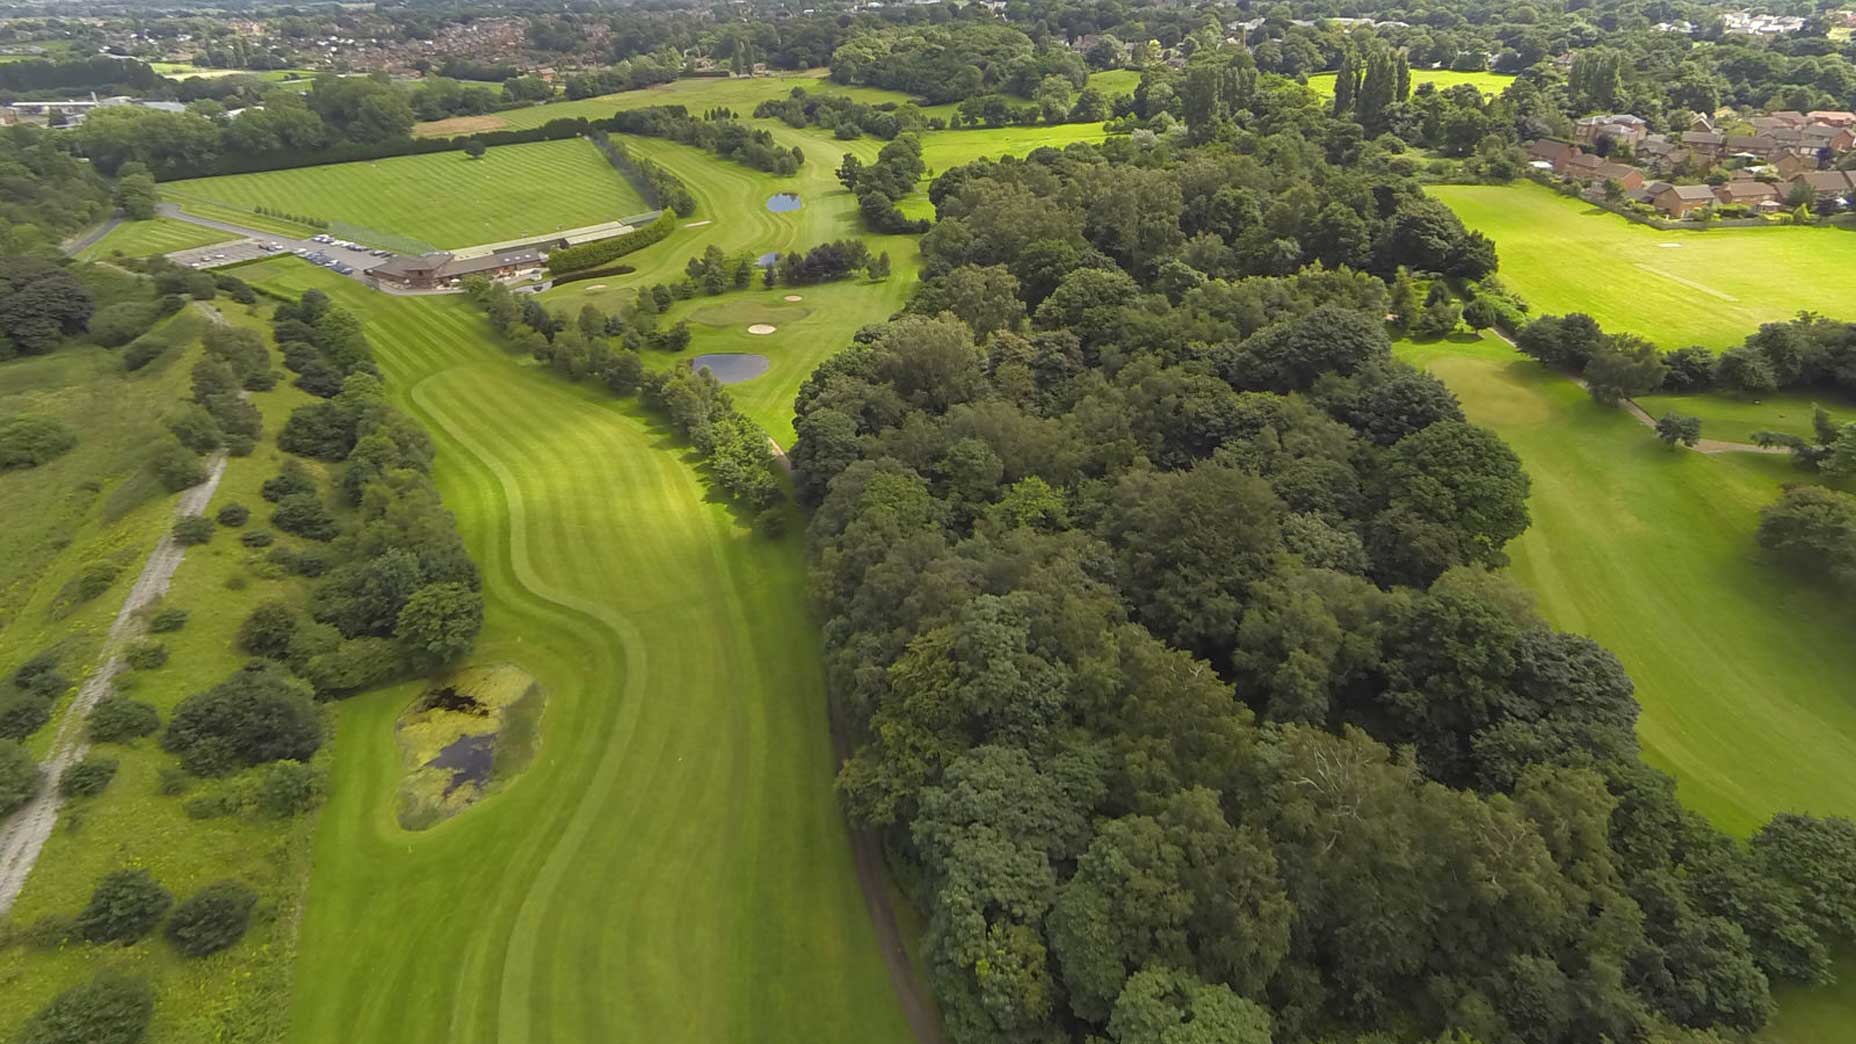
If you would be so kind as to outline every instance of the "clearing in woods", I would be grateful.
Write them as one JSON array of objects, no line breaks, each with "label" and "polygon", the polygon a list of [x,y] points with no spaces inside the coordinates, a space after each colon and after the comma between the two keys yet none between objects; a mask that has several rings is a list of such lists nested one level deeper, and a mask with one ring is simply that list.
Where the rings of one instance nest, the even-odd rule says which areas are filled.
[{"label": "clearing in woods", "polygon": [[371,692],[339,704],[332,783],[301,940],[292,1034],[295,1041],[647,1041],[902,1042],[908,1034],[852,869],[847,831],[835,797],[817,634],[805,612],[800,526],[771,543],[709,495],[675,439],[631,400],[618,400],[593,383],[576,386],[492,343],[486,323],[463,297],[389,298],[290,259],[248,269],[248,277],[292,294],[313,287],[364,313],[390,394],[431,433],[439,453],[434,476],[484,576],[487,623],[473,660],[521,664],[550,692],[536,764],[503,793],[426,832],[405,833],[392,817],[400,767],[392,726],[420,685]]},{"label": "clearing in woods", "polygon": [[1607,330],[1641,334],[1666,351],[1697,344],[1719,349],[1737,344],[1763,322],[1784,321],[1805,309],[1839,319],[1856,319],[1856,232],[1838,228],[1794,226],[1661,230],[1638,224],[1530,181],[1504,186],[1437,185],[1426,190],[1455,210],[1465,225],[1492,238],[1500,255],[1500,279],[1531,304],[1534,314],[1588,313]]}]

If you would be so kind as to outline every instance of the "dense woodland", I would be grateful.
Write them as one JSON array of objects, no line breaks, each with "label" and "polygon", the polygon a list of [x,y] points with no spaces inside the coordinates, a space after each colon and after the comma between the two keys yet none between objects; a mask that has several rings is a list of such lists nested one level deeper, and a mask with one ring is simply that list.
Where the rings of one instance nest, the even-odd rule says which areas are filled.
[{"label": "dense woodland", "polygon": [[1494,252],[1389,165],[1328,154],[1346,125],[1309,112],[1300,92],[1253,88],[1242,61],[1200,73],[1193,148],[1120,142],[969,165],[935,179],[936,226],[923,240],[924,282],[907,315],[864,332],[802,387],[794,452],[833,698],[856,743],[838,782],[855,817],[879,827],[929,917],[928,966],[955,1041],[1352,1041],[1380,1037],[1493,1041],[1710,1040],[1763,1026],[1776,983],[1828,981],[1830,949],[1856,939],[1856,825],[1785,815],[1740,843],[1680,807],[1670,780],[1638,759],[1631,679],[1604,648],[1548,627],[1495,567],[1526,524],[1527,475],[1499,438],[1468,423],[1442,383],[1391,358],[1384,317],[1418,280],[1487,280]]}]

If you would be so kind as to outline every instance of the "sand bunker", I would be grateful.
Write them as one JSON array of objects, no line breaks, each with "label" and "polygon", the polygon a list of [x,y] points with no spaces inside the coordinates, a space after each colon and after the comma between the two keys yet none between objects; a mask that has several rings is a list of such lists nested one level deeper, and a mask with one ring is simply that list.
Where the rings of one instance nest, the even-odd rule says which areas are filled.
[{"label": "sand bunker", "polygon": [[681,227],[685,228],[694,228],[706,226],[712,223],[712,220],[703,220],[686,223]]},{"label": "sand bunker", "polygon": [[759,323],[748,326],[747,332],[756,335],[768,335],[776,332],[777,327],[773,325],[764,323]]},{"label": "sand bunker", "polygon": [[601,284],[595,284],[586,288],[586,292],[591,292],[601,290],[606,288],[607,284],[599,283]]},{"label": "sand bunker", "polygon": [[783,300],[787,302],[797,302],[803,300],[801,295],[794,294],[784,295]]}]

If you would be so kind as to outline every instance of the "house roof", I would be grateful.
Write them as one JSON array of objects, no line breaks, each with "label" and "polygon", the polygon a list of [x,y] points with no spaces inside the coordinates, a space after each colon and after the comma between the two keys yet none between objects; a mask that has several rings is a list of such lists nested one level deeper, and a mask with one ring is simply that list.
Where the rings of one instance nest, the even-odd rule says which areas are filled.
[{"label": "house roof", "polygon": [[1689,131],[1682,134],[1681,139],[1685,144],[1696,145],[1719,145],[1724,143],[1726,137],[1718,133]]},{"label": "house roof", "polygon": [[1756,201],[1762,199],[1777,198],[1778,190],[1770,184],[1754,180],[1734,180],[1717,187],[1715,194],[1724,200],[1733,202]]},{"label": "house roof", "polygon": [[1800,172],[1789,179],[1792,184],[1802,182],[1810,186],[1813,191],[1818,193],[1831,192],[1840,193],[1848,190],[1851,186],[1849,179],[1845,172],[1836,170]]},{"label": "house roof", "polygon": [[418,256],[398,255],[368,270],[370,274],[401,278],[408,278],[435,273],[453,259],[449,252],[437,252]]},{"label": "house roof", "polygon": [[1659,195],[1672,193],[1680,200],[1692,202],[1711,202],[1716,198],[1710,187],[1706,185],[1670,185]]},{"label": "house roof", "polygon": [[1602,177],[1623,180],[1632,175],[1642,176],[1642,172],[1636,168],[1628,165],[1612,162],[1602,163],[1596,171]]}]

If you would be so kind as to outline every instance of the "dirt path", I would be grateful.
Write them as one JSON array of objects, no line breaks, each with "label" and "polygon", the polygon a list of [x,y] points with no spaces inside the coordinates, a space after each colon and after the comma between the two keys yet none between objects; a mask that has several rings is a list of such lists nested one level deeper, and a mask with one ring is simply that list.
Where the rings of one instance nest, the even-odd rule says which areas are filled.
[{"label": "dirt path", "polygon": [[786,452],[772,437],[768,435],[767,440],[772,453],[777,462],[789,477],[793,474],[793,467]]},{"label": "dirt path", "polygon": [[[45,772],[39,794],[0,826],[0,918],[9,914],[57,820],[62,800],[56,783],[66,769],[82,760],[89,748],[84,729],[90,710],[110,691],[111,681],[119,669],[119,653],[124,643],[141,629],[139,613],[163,596],[186,550],[166,531],[152,551],[112,623],[104,643],[102,664],[83,681],[74,700],[59,720],[48,759],[40,765]],[[223,475],[228,460],[223,449],[209,457],[207,479],[183,492],[175,506],[175,517],[203,513]],[[195,303],[216,322],[224,322],[223,316],[203,302]]]},{"label": "dirt path", "polygon": [[[917,1044],[946,1044],[938,1012],[926,985],[917,977],[901,934],[890,899],[889,883],[880,840],[875,831],[848,823],[855,871],[894,990]],[[840,765],[851,756],[848,726],[835,702],[828,711],[834,750]]]},{"label": "dirt path", "polygon": [[[1776,446],[1762,446],[1755,444],[1702,438],[1691,448],[1704,454],[1745,453],[1780,455],[1790,453],[1787,448]],[[1636,401],[1626,398],[1622,404],[1629,414],[1646,427],[1654,430],[1657,422]],[[1513,339],[1503,332],[1490,328],[1491,332],[1511,347],[1517,347]],[[1583,380],[1575,376],[1568,375],[1568,379],[1583,389],[1586,385]]]}]

